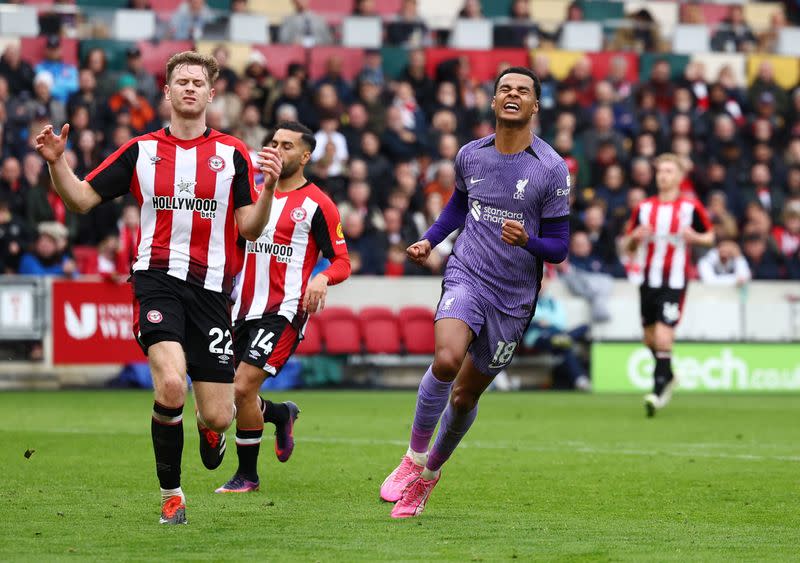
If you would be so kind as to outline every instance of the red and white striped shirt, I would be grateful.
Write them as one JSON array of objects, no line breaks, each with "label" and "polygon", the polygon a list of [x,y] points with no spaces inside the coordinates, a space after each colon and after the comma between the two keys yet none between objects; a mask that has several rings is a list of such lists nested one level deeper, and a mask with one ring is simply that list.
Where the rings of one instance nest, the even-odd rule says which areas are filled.
[{"label": "red and white striped shirt", "polygon": [[708,232],[712,227],[706,211],[702,204],[697,200],[681,197],[671,202],[661,202],[658,197],[651,197],[641,202],[632,214],[627,230],[628,235],[639,225],[649,225],[654,234],[639,246],[638,262],[643,265],[643,282],[646,286],[654,288],[668,287],[672,289],[685,289],[690,261],[691,248],[684,240],[681,234],[684,229],[691,227],[699,233]]},{"label": "red and white striped shirt", "polygon": [[141,226],[136,259],[132,271],[156,270],[212,291],[230,294],[235,273],[241,266],[241,251],[236,243],[238,232],[234,216],[235,209],[252,203],[253,171],[246,146],[234,137],[209,129],[200,137],[190,140],[181,140],[170,134],[169,127],[133,139],[118,149],[85,178],[105,202],[131,191],[141,207]]},{"label": "red and white striped shirt", "polygon": [[792,233],[782,226],[775,226],[772,230],[772,235],[780,252],[785,256],[791,256],[798,252],[800,248],[800,235]]},{"label": "red and white striped shirt", "polygon": [[325,193],[312,183],[307,183],[300,188],[289,192],[275,192],[268,224],[257,241],[247,241],[244,267],[236,282],[236,302],[233,309],[234,321],[258,319],[271,314],[278,314],[293,322],[295,318],[302,319],[302,298],[320,252],[332,263],[323,273],[329,278],[329,286],[345,280],[350,274],[350,262],[337,207]]}]

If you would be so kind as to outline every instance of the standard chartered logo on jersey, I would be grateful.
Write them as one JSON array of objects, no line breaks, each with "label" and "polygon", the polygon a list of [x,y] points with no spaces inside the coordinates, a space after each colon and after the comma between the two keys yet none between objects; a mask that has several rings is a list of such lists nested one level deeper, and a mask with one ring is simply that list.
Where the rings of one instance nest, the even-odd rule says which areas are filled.
[{"label": "standard chartered logo on jersey", "polygon": [[[722,345],[691,343],[677,346],[673,356],[673,370],[679,382],[679,390],[688,391],[773,391],[800,390],[800,358],[793,353],[791,344],[744,344]],[[653,357],[649,350],[637,344],[613,344],[599,343],[593,351],[593,375],[596,391],[649,391],[652,387]]]}]

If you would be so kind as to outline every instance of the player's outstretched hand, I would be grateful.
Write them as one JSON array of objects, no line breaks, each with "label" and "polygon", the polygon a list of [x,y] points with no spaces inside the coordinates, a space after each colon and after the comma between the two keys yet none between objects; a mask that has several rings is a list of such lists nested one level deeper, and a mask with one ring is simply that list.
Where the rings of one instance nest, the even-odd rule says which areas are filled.
[{"label": "player's outstretched hand", "polygon": [[411,245],[407,248],[406,252],[410,260],[421,266],[423,266],[427,260],[432,250],[430,242],[428,240],[424,239]]},{"label": "player's outstretched hand", "polygon": [[60,135],[54,135],[53,125],[47,125],[35,139],[36,143],[35,149],[49,164],[55,163],[61,157],[65,150],[70,126],[66,123],[61,129]]},{"label": "player's outstretched hand", "polygon": [[506,219],[502,225],[502,241],[510,245],[521,246],[525,246],[529,240],[529,236],[524,227],[520,222]]},{"label": "player's outstretched hand", "polygon": [[257,162],[258,168],[265,174],[264,185],[266,189],[273,189],[280,175],[282,168],[282,160],[277,150],[270,147],[263,147],[259,153]]},{"label": "player's outstretched hand", "polygon": [[325,300],[327,293],[328,281],[328,277],[321,273],[315,276],[308,284],[303,299],[303,308],[307,313],[312,314],[323,310],[325,306]]}]

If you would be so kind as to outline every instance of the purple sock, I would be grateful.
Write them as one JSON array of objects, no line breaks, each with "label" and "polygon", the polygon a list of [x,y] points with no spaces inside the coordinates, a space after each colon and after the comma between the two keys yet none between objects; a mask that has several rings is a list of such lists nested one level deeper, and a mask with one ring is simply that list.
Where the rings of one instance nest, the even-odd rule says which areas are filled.
[{"label": "purple sock", "polygon": [[437,471],[449,458],[471,426],[477,416],[478,408],[477,404],[471,411],[464,414],[460,414],[456,412],[452,405],[448,405],[442,417],[442,421],[433,447],[429,455],[426,467],[432,471]]},{"label": "purple sock", "polygon": [[437,423],[448,402],[452,382],[442,382],[433,375],[432,368],[429,367],[422,379],[419,386],[416,408],[411,434],[410,447],[413,451],[420,453],[427,452],[429,444]]}]

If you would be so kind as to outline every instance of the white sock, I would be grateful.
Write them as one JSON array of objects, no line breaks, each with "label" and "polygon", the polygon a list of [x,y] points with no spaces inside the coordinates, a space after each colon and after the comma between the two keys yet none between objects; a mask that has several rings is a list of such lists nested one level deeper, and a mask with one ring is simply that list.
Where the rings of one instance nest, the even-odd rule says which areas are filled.
[{"label": "white sock", "polygon": [[406,455],[410,457],[416,465],[424,466],[427,462],[428,455],[427,452],[420,453],[414,451],[409,447],[407,451]]},{"label": "white sock", "polygon": [[432,480],[436,479],[439,475],[441,471],[442,470],[433,471],[425,467],[425,469],[423,470],[421,475],[422,479],[429,481]]},{"label": "white sock", "polygon": [[160,488],[161,492],[162,504],[171,497],[176,495],[181,497],[182,500],[185,504],[185,497],[181,487],[173,489],[166,489]]}]

